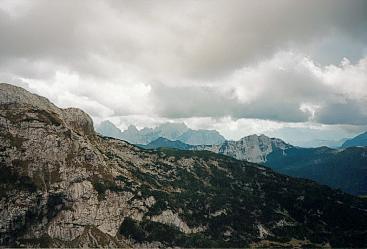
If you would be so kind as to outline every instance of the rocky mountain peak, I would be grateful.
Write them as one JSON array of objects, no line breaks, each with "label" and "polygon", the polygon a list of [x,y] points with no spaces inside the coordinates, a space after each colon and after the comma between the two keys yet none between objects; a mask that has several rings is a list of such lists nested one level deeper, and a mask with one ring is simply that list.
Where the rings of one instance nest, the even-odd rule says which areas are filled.
[{"label": "rocky mountain peak", "polygon": [[67,108],[63,109],[59,108],[44,97],[33,94],[20,87],[4,83],[0,83],[0,105],[5,106],[18,108],[22,109],[26,116],[31,115],[32,111],[34,116],[39,119],[47,119],[51,122],[60,123],[64,123],[69,128],[82,135],[95,135],[92,118],[82,110],[77,108]]},{"label": "rocky mountain peak", "polygon": [[250,146],[262,146],[262,148],[265,144],[268,147],[272,147],[277,148],[284,149],[291,146],[282,140],[278,138],[271,138],[263,134],[259,135],[254,134],[242,138],[238,141],[242,141],[241,142],[249,145]]},{"label": "rocky mountain peak", "polygon": [[129,125],[127,129],[128,132],[132,132],[137,133],[138,131],[137,127],[133,125]]},{"label": "rocky mountain peak", "polygon": [[110,127],[117,128],[112,122],[108,120],[105,120],[101,122],[100,125],[102,125]]},{"label": "rocky mountain peak", "polygon": [[104,136],[116,138],[120,139],[122,138],[122,134],[121,130],[114,125],[111,121],[107,120],[106,120],[97,125],[96,130],[99,133],[104,135]]},{"label": "rocky mountain peak", "polygon": [[63,114],[65,121],[69,127],[80,134],[85,135],[93,135],[95,134],[93,124],[93,122],[90,116],[79,108],[65,108],[67,109],[63,109]]},{"label": "rocky mountain peak", "polygon": [[20,87],[5,83],[0,83],[0,104],[6,106],[10,105],[20,107],[34,107],[40,109],[47,110],[55,112],[58,112],[58,108],[47,99],[43,97],[31,93]]},{"label": "rocky mountain peak", "polygon": [[222,143],[218,145],[202,145],[191,147],[192,150],[206,150],[225,155],[233,157],[240,160],[245,160],[250,162],[259,163],[263,163],[267,161],[267,156],[273,152],[278,150],[283,151],[288,148],[290,148],[293,146],[286,143],[282,140],[277,138],[271,138],[264,135],[258,135],[254,134],[249,136],[244,137],[237,141],[227,140]]},{"label": "rocky mountain peak", "polygon": [[240,139],[239,141],[247,142],[251,142],[256,143],[260,141],[270,141],[270,138],[264,135],[263,135],[251,134],[253,135],[246,136]]}]

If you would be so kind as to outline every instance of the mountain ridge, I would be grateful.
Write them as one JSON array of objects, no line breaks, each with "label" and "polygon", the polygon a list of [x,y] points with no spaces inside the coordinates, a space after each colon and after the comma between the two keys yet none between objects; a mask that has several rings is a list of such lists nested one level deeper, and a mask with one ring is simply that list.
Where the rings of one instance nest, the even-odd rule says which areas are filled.
[{"label": "mountain ridge", "polygon": [[[352,147],[337,149],[324,146],[315,148],[304,148],[290,145],[279,139],[270,138],[266,138],[265,141],[272,141],[264,144],[254,139],[255,145],[245,146],[239,140],[228,144],[224,143],[220,146],[213,146],[193,147],[193,149],[202,149],[211,151],[233,157],[240,160],[246,160],[251,162],[260,163],[265,165],[280,173],[296,177],[300,177],[316,181],[334,188],[339,188],[351,194],[363,196],[367,194],[367,147],[362,147],[358,148]],[[250,136],[245,138],[249,140]]]},{"label": "mountain ridge", "polygon": [[171,148],[183,150],[189,150],[192,146],[193,145],[186,144],[178,140],[173,141],[166,138],[160,137],[146,145],[136,145],[138,146],[145,149],[152,149],[167,148]]},{"label": "mountain ridge", "polygon": [[96,127],[96,131],[103,135],[112,137],[124,140],[133,144],[141,144],[146,145],[151,142],[161,137],[174,141],[175,140],[179,140],[184,143],[192,145],[207,144],[218,144],[224,141],[225,139],[218,131],[214,130],[194,130],[189,128],[183,123],[164,123],[154,128],[145,128],[138,130],[134,125],[130,125],[126,130],[122,131],[115,126],[114,124],[107,120],[100,123],[100,125]]},{"label": "mountain ridge", "polygon": [[347,140],[343,143],[341,147],[344,148],[359,146],[367,146],[367,132],[362,133],[352,138]]},{"label": "mountain ridge", "polygon": [[204,145],[194,146],[184,145],[176,146],[174,141],[163,143],[154,143],[154,140],[147,148],[152,149],[156,149],[160,147],[166,147],[189,150],[205,150],[220,154],[226,155],[240,160],[244,160],[255,163],[260,163],[269,167],[276,171],[287,175],[314,180],[320,183],[335,188],[339,188],[349,193],[362,196],[367,195],[367,155],[367,147],[354,147],[338,149],[330,148],[325,146],[316,148],[304,148],[288,144],[277,138],[270,138],[264,135],[252,135],[243,138],[237,141],[226,141],[219,145]]}]

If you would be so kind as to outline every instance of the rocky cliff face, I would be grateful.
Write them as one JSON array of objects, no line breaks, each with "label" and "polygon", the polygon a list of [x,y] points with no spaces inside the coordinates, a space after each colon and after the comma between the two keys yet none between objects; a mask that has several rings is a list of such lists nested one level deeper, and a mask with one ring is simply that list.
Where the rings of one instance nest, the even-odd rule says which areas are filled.
[{"label": "rocky cliff face", "polygon": [[20,88],[0,83],[0,246],[59,247],[106,247],[151,246],[216,247],[329,245],[338,247],[367,246],[367,203],[361,199],[316,184],[312,182],[279,175],[261,166],[204,151],[182,151],[167,149],[156,151],[144,150],[119,140],[95,135],[90,117],[79,109],[59,109],[44,98],[32,94]]},{"label": "rocky cliff face", "polygon": [[193,150],[206,150],[225,155],[233,157],[239,160],[245,160],[250,162],[259,163],[263,163],[267,161],[267,156],[275,151],[284,151],[289,148],[294,147],[277,138],[270,138],[264,135],[252,135],[243,138],[237,141],[230,141],[228,140],[219,145],[201,145],[190,148]]}]

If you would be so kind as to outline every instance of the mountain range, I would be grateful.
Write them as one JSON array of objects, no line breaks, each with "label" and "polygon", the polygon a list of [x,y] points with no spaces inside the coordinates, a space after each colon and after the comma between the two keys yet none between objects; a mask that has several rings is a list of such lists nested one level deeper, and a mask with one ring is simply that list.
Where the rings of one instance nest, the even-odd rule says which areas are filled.
[{"label": "mountain range", "polygon": [[21,88],[6,84],[0,85],[0,246],[7,247],[286,247],[367,247],[367,201],[363,199],[318,184],[312,181],[281,175],[264,166],[207,151],[191,151],[172,149],[146,150],[120,140],[99,135],[94,131],[92,119],[80,109],[72,108],[60,109],[44,98],[30,93]]},{"label": "mountain range", "polygon": [[292,176],[310,179],[335,188],[339,188],[346,192],[356,195],[367,195],[367,147],[356,147],[340,149],[334,149],[326,147],[312,148],[302,148],[288,144],[277,138],[270,138],[264,135],[252,135],[243,138],[237,141],[226,141],[218,145],[205,145],[191,146],[178,141],[171,141],[167,139],[159,138],[142,148],[155,149],[164,147],[188,150],[205,150],[232,157],[237,159],[256,163],[260,163],[269,167],[278,172]]},{"label": "mountain range", "polygon": [[[144,141],[148,141],[158,136],[161,136],[145,144],[136,144],[144,149],[173,148],[184,150],[205,150],[233,157],[239,160],[244,160],[255,163],[260,163],[269,167],[278,172],[292,176],[300,177],[310,179],[335,188],[339,188],[346,192],[356,195],[367,195],[367,160],[366,155],[367,149],[362,146],[367,146],[367,132],[345,141],[341,148],[329,148],[324,146],[313,148],[304,148],[291,145],[277,138],[270,138],[264,135],[251,135],[243,138],[237,141],[226,140],[220,135],[219,139],[214,139],[217,143],[210,143],[213,139],[212,134],[220,134],[203,130],[195,131],[187,128],[186,124],[176,124],[170,123],[164,124],[153,129],[145,128],[139,131],[134,127],[130,126],[126,131],[122,132],[110,122],[106,121],[103,127],[112,127],[101,133],[109,136],[129,141],[134,141],[144,134],[149,134],[149,140],[145,137]],[[194,133],[201,134],[211,133],[207,136],[198,135],[193,137],[203,139],[197,139],[195,143],[188,143],[185,141],[194,141],[188,138]],[[351,148],[356,146],[362,147],[359,149]],[[108,130],[113,132],[107,133]]]},{"label": "mountain range", "polygon": [[133,144],[141,144],[145,145],[155,140],[160,137],[166,138],[170,140],[178,140],[184,143],[192,145],[196,145],[207,144],[209,145],[222,143],[225,139],[218,131],[212,130],[194,130],[189,128],[183,123],[164,123],[154,128],[145,128],[138,130],[135,126],[131,125],[126,130],[122,131],[115,126],[114,124],[107,120],[100,123],[96,128],[96,131],[105,136],[121,139]]}]

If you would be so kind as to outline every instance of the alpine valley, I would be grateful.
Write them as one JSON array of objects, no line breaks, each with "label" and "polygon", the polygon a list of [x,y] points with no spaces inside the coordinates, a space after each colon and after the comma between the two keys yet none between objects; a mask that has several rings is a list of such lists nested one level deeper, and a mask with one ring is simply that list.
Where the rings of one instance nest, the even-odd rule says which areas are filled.
[{"label": "alpine valley", "polygon": [[[0,245],[6,247],[209,247],[270,247],[279,246],[302,247],[328,246],[335,247],[365,247],[367,243],[367,201],[309,180],[299,179],[279,174],[264,166],[207,151],[192,151],[171,149],[147,150],[117,139],[101,136],[95,133],[91,118],[81,110],[73,108],[60,109],[44,98],[30,93],[21,88],[6,84],[0,84]],[[270,140],[282,150],[293,148],[277,140]]]}]

